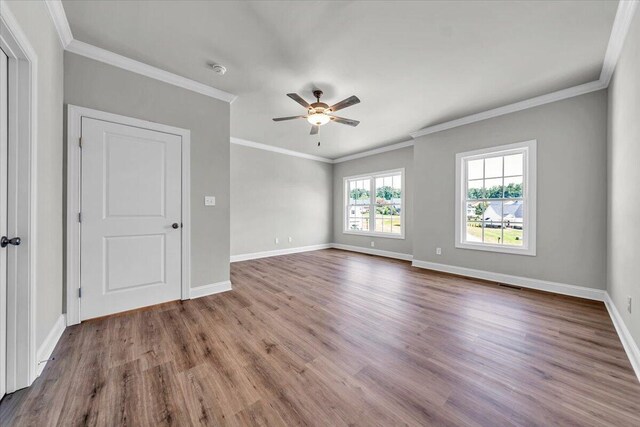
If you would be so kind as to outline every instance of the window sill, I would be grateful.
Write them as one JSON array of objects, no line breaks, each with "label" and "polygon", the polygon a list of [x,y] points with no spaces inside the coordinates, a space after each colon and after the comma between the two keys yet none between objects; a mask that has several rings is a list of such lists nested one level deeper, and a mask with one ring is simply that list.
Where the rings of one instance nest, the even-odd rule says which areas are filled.
[{"label": "window sill", "polygon": [[369,232],[363,231],[350,231],[344,230],[343,234],[357,235],[364,236],[375,237],[395,239],[400,239],[404,240],[405,238],[404,234],[400,235],[387,233]]},{"label": "window sill", "polygon": [[458,242],[454,247],[461,249],[468,249],[481,251],[501,253],[519,255],[536,256],[536,252],[535,248],[523,248],[513,247],[501,245],[481,244],[477,244],[464,242]]}]

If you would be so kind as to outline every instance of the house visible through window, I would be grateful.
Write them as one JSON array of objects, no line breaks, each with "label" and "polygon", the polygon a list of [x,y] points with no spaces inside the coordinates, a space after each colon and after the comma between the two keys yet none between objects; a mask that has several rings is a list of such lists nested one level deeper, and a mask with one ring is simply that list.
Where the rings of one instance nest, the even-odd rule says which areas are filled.
[{"label": "house visible through window", "polygon": [[384,237],[404,238],[403,219],[403,181],[404,169],[355,177],[344,178],[345,194],[345,212],[344,233],[375,235]]},{"label": "house visible through window", "polygon": [[535,140],[525,143],[513,144],[492,149],[457,154],[456,217],[456,246],[463,248],[535,255]]}]

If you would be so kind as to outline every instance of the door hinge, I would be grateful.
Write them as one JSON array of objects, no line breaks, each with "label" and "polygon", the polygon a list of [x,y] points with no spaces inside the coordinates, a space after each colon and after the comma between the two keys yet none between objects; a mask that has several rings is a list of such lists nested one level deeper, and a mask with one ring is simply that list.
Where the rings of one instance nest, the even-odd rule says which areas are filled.
[{"label": "door hinge", "polygon": [[80,137],[79,140],[79,147],[82,148],[82,137]]},{"label": "door hinge", "polygon": [[78,297],[81,298],[82,296],[82,290],[81,286],[78,290]]},{"label": "door hinge", "polygon": [[81,223],[82,221],[81,213],[78,213],[78,222]]}]

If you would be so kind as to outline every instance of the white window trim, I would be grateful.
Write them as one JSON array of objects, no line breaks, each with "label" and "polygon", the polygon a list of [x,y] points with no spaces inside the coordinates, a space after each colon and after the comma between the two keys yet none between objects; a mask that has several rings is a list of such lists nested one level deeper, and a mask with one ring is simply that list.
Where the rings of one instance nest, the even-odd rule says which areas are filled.
[{"label": "white window trim", "polygon": [[[536,252],[536,200],[537,192],[536,187],[537,177],[536,173],[537,167],[537,140],[532,140],[523,142],[494,147],[456,154],[455,225],[455,247],[457,248],[513,254],[535,256]],[[506,155],[513,151],[524,152],[523,178],[524,188],[525,211],[523,220],[524,224],[523,229],[524,245],[520,247],[483,243],[465,242],[466,230],[466,216],[462,214],[466,199],[465,189],[467,180],[466,175],[465,161],[477,158],[483,158],[489,155]]]},{"label": "white window trim", "polygon": [[[405,168],[390,170],[351,176],[343,177],[343,234],[367,236],[396,239],[405,239]],[[350,180],[359,179],[371,179],[371,191],[375,193],[375,178],[388,176],[401,174],[402,191],[401,206],[401,234],[384,233],[372,231],[356,231],[347,229],[348,219],[347,209],[348,203],[348,190],[347,185]],[[372,209],[370,223],[375,227],[375,209]],[[372,197],[372,204],[374,204],[375,199]]]}]

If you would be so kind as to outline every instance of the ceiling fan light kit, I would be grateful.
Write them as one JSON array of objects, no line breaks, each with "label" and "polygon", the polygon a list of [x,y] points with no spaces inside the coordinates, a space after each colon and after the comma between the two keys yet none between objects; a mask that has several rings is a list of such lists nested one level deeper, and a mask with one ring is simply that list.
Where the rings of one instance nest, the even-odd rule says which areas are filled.
[{"label": "ceiling fan light kit", "polygon": [[320,126],[325,124],[329,122],[331,118],[327,115],[321,112],[314,112],[314,113],[307,116],[307,120],[310,124]]},{"label": "ceiling fan light kit", "polygon": [[283,117],[272,119],[275,121],[282,121],[303,118],[307,120],[312,126],[310,134],[315,135],[319,132],[319,127],[332,121],[354,127],[358,125],[360,121],[338,117],[330,114],[341,109],[354,105],[360,102],[359,98],[352,96],[331,106],[323,102],[320,102],[320,98],[324,93],[320,90],[314,90],[313,94],[317,102],[310,104],[297,94],[293,93],[286,94],[292,99],[307,109],[307,115]]}]

